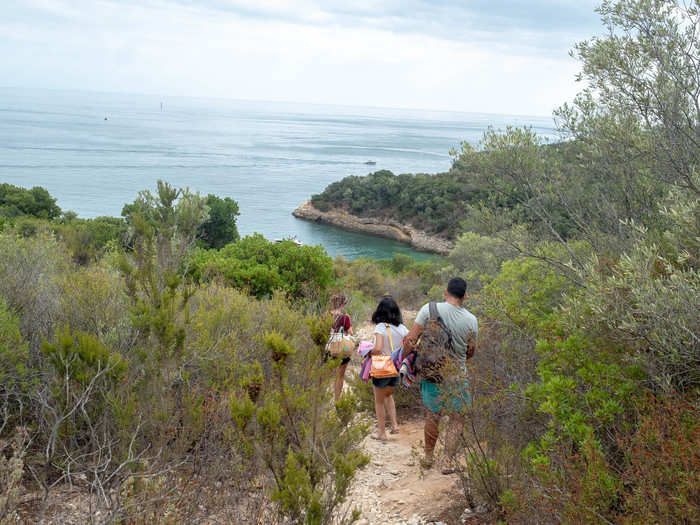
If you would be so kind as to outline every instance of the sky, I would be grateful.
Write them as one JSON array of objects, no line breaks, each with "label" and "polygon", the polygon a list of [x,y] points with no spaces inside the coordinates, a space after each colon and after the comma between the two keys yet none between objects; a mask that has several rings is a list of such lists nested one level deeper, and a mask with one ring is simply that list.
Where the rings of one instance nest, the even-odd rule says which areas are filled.
[{"label": "sky", "polygon": [[603,31],[592,0],[84,0],[0,0],[0,86],[82,90],[364,106],[391,107],[527,115],[550,115],[554,108],[571,99],[583,87],[574,81],[580,64],[568,55],[574,44]]}]

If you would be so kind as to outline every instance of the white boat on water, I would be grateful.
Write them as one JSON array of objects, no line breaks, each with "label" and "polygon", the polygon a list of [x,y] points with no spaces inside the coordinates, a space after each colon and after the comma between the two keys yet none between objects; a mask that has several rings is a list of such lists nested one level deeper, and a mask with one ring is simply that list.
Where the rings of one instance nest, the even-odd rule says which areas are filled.
[{"label": "white boat on water", "polygon": [[273,239],[275,243],[281,243],[285,241],[289,241],[294,243],[299,246],[303,246],[303,242],[300,240],[294,235],[295,236],[291,236],[282,238]]}]

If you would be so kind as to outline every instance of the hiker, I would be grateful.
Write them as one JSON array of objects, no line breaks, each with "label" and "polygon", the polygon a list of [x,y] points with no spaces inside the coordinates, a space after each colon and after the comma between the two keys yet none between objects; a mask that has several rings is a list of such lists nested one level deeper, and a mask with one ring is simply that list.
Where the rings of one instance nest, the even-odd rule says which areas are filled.
[{"label": "hiker", "polygon": [[[371,319],[376,326],[374,331],[375,337],[374,347],[371,351],[371,355],[390,355],[396,350],[401,349],[403,338],[408,334],[408,330],[402,323],[402,316],[399,307],[392,297],[386,295],[379,303]],[[377,424],[377,431],[371,438],[383,441],[387,441],[385,425],[388,411],[391,426],[390,434],[397,434],[399,430],[396,413],[393,392],[399,381],[398,372],[395,377],[372,378]]]},{"label": "hiker", "polygon": [[[439,434],[439,421],[444,410],[450,414],[450,428],[448,432],[448,442],[451,434],[457,436],[463,426],[463,419],[460,415],[464,407],[471,402],[467,389],[466,374],[466,361],[473,356],[478,332],[478,323],[476,317],[463,306],[466,295],[466,282],[458,277],[451,278],[444,293],[444,302],[426,304],[421,308],[411,329],[404,342],[404,353],[417,352],[417,365],[421,362],[420,349],[435,351],[425,347],[429,338],[436,342],[439,337],[424,337],[423,341],[417,342],[431,319],[431,307],[442,320],[448,332],[449,341],[441,351],[445,357],[439,369],[441,374],[432,369],[421,370],[419,366],[417,372],[421,377],[421,395],[426,414],[424,426],[425,456],[420,464],[425,468],[432,467],[434,450]],[[431,323],[431,331],[435,329],[435,324]]]},{"label": "hiker", "polygon": [[[348,302],[347,297],[341,293],[337,293],[332,296],[329,301],[330,313],[334,316],[334,320],[332,328],[334,332],[338,332],[342,329],[345,334],[349,335],[353,335],[352,326],[350,316],[344,313],[344,309]],[[334,396],[336,403],[341,395],[344,383],[344,379],[348,363],[350,362],[350,357],[344,357],[337,370],[337,374],[334,384]]]}]

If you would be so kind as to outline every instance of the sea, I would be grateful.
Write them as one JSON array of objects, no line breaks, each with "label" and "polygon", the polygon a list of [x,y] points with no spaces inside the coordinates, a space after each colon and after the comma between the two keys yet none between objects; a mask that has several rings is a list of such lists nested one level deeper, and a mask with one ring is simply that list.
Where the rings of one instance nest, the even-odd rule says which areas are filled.
[{"label": "sea", "polygon": [[24,187],[42,186],[49,191],[63,210],[75,210],[80,217],[119,216],[124,204],[133,201],[140,190],[155,188],[158,179],[196,191],[236,199],[241,210],[238,225],[241,236],[258,232],[271,239],[295,236],[305,244],[323,246],[330,256],[388,258],[399,252],[423,259],[429,256],[397,242],[293,218],[294,209],[333,182],[350,175],[362,175],[385,169],[397,173],[434,173],[447,171],[451,164],[450,150],[466,141],[476,144],[489,127],[502,130],[507,126],[530,126],[543,137],[556,137],[552,117],[525,116],[290,103],[34,89],[0,88],[0,181]]}]

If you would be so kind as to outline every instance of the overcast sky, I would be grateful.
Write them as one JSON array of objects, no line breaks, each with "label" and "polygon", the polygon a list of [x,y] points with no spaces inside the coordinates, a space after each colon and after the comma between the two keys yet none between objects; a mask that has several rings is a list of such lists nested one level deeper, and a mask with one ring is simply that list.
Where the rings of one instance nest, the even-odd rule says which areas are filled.
[{"label": "overcast sky", "polygon": [[569,99],[582,87],[573,82],[580,65],[567,55],[574,43],[602,31],[592,0],[80,0],[0,0],[0,85],[197,96],[375,106],[438,109],[548,116],[554,107]]}]

